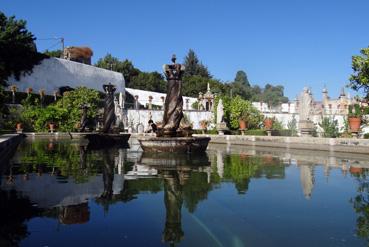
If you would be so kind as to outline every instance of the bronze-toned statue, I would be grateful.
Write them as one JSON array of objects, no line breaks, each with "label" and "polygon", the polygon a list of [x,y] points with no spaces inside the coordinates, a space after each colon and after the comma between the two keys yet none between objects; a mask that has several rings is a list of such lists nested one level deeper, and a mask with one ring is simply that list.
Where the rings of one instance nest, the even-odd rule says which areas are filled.
[{"label": "bronze-toned statue", "polygon": [[80,108],[82,109],[82,116],[80,122],[80,127],[79,131],[82,132],[84,132],[87,124],[88,123],[87,112],[89,107],[85,104],[82,104]]},{"label": "bronze-toned statue", "polygon": [[115,121],[115,114],[114,95],[115,90],[116,92],[116,87],[113,85],[109,83],[110,84],[105,84],[104,83],[103,88],[106,94],[105,99],[104,111],[103,120],[103,125],[104,123],[102,130],[103,133],[107,133],[111,130],[111,126]]},{"label": "bronze-toned statue", "polygon": [[179,127],[181,120],[183,116],[183,109],[182,86],[182,77],[185,69],[184,65],[178,64],[176,62],[176,57],[174,54],[171,59],[173,63],[169,65],[167,64],[163,66],[166,78],[168,82],[167,89],[167,95],[165,99],[163,123],[161,127],[164,135],[174,136],[176,135],[176,131]]}]

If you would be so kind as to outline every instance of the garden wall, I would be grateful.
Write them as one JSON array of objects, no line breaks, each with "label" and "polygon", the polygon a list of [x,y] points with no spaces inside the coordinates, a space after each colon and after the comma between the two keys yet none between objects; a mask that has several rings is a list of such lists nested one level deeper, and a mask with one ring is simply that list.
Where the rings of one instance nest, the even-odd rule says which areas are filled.
[{"label": "garden wall", "polygon": [[59,87],[66,86],[74,88],[80,86],[85,86],[99,91],[103,91],[102,84],[111,83],[117,86],[117,92],[124,92],[125,88],[125,81],[123,75],[119,73],[89,65],[84,64],[57,58],[50,58],[48,59],[44,59],[40,64],[35,66],[32,73],[21,77],[19,81],[13,77],[9,78],[9,85],[15,85],[18,87],[18,91],[25,92],[27,88],[31,87],[36,92],[44,88],[46,94],[52,95],[54,91],[58,90]]}]

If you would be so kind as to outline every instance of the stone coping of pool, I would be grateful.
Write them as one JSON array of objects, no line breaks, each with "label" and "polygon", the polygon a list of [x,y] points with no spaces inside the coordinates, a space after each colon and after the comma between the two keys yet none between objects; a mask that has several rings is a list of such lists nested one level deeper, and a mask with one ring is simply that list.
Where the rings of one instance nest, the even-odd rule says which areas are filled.
[{"label": "stone coping of pool", "polygon": [[0,164],[1,164],[11,157],[17,148],[17,147],[21,141],[25,136],[21,134],[3,134],[5,135],[0,135]]},{"label": "stone coping of pool", "polygon": [[[369,139],[343,138],[330,138],[308,137],[294,137],[272,136],[225,135],[194,134],[193,136],[198,136],[211,137],[210,143],[217,143],[231,145],[250,145],[272,147],[279,147],[295,149],[319,150],[326,151],[331,151],[353,153],[360,153],[369,154]],[[24,135],[37,137],[68,136],[70,135],[65,132],[45,133],[36,133],[28,132]],[[145,134],[131,133],[131,138],[136,138],[142,136],[153,136],[153,134]],[[72,135],[75,138],[81,137],[84,133],[73,132]]]},{"label": "stone coping of pool", "polygon": [[201,134],[193,136],[204,136],[211,137],[210,143],[217,143],[231,145],[250,145],[270,147],[281,147],[293,149],[321,150],[330,151],[340,152],[357,153],[369,153],[369,139],[341,138],[330,138],[308,137],[296,137],[274,136],[258,136],[236,135],[212,135]]}]

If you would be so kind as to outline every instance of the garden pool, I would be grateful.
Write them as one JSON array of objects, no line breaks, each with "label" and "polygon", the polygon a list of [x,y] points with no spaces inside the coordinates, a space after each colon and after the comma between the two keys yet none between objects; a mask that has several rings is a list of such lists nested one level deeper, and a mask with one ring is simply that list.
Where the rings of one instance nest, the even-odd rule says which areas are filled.
[{"label": "garden pool", "polygon": [[167,245],[192,246],[367,246],[369,242],[369,159],[367,155],[303,151],[245,146],[209,145],[207,153],[202,155],[190,155],[154,154],[142,153],[134,142],[128,147],[114,147],[96,150],[90,149],[82,142],[78,140],[48,138],[32,140],[27,138],[18,148],[13,158],[6,164],[1,164],[2,172],[0,183],[0,246],[144,246],[163,246]]}]

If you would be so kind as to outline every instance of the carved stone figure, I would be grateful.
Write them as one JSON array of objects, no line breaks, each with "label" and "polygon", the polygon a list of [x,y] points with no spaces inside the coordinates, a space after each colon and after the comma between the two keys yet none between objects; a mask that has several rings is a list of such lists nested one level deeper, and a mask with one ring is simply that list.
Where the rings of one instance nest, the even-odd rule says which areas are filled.
[{"label": "carved stone figure", "polygon": [[183,116],[183,108],[182,85],[182,77],[185,69],[184,65],[178,64],[176,62],[176,58],[173,54],[172,60],[172,64],[163,66],[164,71],[166,78],[168,82],[167,91],[167,95],[165,99],[163,123],[161,127],[164,134],[175,135],[176,131],[179,127],[181,120]]},{"label": "carved stone figure", "polygon": [[103,88],[106,94],[105,99],[104,111],[103,120],[103,126],[102,131],[103,133],[107,133],[110,131],[111,127],[115,120],[115,114],[114,95],[115,90],[116,92],[116,87],[113,85],[109,83],[110,84],[105,84],[104,83]]},{"label": "carved stone figure", "polygon": [[299,98],[300,103],[299,112],[300,121],[303,120],[310,120],[312,106],[312,102],[313,100],[310,92],[308,88],[305,87],[304,90],[300,96],[300,100]]},{"label": "carved stone figure", "polygon": [[222,99],[220,99],[218,103],[217,110],[217,120],[216,118],[217,124],[223,123],[221,122],[224,122],[224,107],[222,101]]}]

